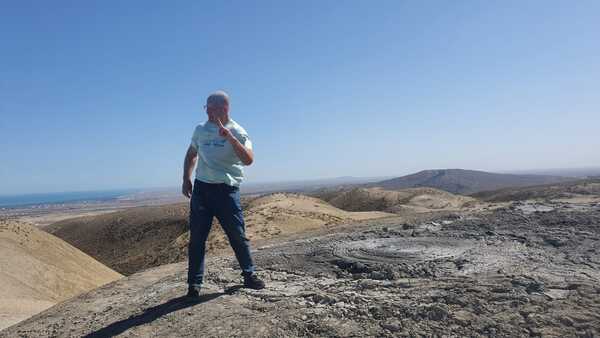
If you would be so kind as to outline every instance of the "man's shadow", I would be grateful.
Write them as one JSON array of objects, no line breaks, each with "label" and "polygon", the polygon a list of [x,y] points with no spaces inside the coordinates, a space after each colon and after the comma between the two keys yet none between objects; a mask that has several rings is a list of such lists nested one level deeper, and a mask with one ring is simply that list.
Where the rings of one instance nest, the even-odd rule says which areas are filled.
[{"label": "man's shadow", "polygon": [[171,299],[166,302],[144,310],[141,314],[116,322],[94,332],[88,334],[84,337],[89,338],[112,337],[120,334],[133,327],[143,325],[151,322],[166,314],[209,301],[225,294],[232,294],[244,286],[240,285],[235,285],[230,287],[226,288],[224,292],[218,292],[206,294],[202,294],[197,298],[190,298],[183,296]]}]

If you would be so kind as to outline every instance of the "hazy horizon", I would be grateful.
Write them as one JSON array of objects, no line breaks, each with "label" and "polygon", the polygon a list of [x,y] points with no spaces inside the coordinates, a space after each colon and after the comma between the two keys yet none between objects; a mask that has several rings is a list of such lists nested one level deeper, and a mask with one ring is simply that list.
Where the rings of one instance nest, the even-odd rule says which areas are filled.
[{"label": "hazy horizon", "polygon": [[231,2],[206,5],[199,3],[97,2],[77,3],[57,2],[47,3],[12,2],[0,5],[4,17],[0,23],[3,51],[0,57],[0,152],[0,195],[177,186],[181,182],[183,159],[195,126],[206,119],[202,107],[208,93],[224,88],[232,97],[231,117],[247,129],[255,149],[255,163],[246,169],[248,184],[343,177],[367,177],[400,176],[432,168],[463,168],[494,172],[523,171],[600,166],[599,110],[600,48],[598,42],[600,2],[530,1],[477,2],[473,1],[419,3],[394,1],[367,2]]},{"label": "hazy horizon", "polygon": [[[371,176],[351,176],[323,177],[300,179],[265,181],[246,181],[242,183],[242,188],[246,188],[264,185],[267,186],[272,185],[274,186],[284,184],[306,184],[322,182],[329,182],[333,183],[337,180],[343,180],[374,181],[400,177],[416,173],[427,170],[439,170],[456,169],[482,171],[477,169],[467,168],[428,168],[413,172],[406,173],[395,175]],[[522,169],[503,171],[485,171],[490,173],[524,175],[543,175],[573,177],[583,177],[592,174],[593,176],[600,175],[600,166],[587,166],[589,167],[571,168],[549,168],[534,170],[536,169]],[[173,185],[169,186],[134,186],[114,187],[108,186],[100,189],[76,190],[39,191],[8,193],[0,193],[0,197],[6,197],[36,195],[53,194],[72,193],[124,191],[136,191],[140,192],[179,189],[180,185]]]}]

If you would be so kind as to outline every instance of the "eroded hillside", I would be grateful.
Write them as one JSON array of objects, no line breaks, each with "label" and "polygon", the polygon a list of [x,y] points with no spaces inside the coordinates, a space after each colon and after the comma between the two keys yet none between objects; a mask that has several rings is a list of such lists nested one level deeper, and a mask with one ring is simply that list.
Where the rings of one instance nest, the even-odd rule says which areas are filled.
[{"label": "eroded hillside", "polygon": [[[188,223],[188,213],[189,209],[187,204],[174,204],[161,206],[141,207],[98,216],[75,218],[50,225],[46,230],[86,252],[100,261],[123,274],[131,274],[142,269],[180,261],[187,259],[187,246],[189,238]],[[244,200],[244,212],[248,237],[254,242],[354,221],[393,216],[384,212],[350,212],[338,209],[319,199],[297,194],[277,193]],[[231,252],[228,241],[217,220],[215,218],[206,248],[209,253]]]},{"label": "eroded hillside", "polygon": [[60,239],[25,223],[0,219],[0,328],[13,324],[47,308],[59,302],[120,278],[122,276],[71,245]]}]

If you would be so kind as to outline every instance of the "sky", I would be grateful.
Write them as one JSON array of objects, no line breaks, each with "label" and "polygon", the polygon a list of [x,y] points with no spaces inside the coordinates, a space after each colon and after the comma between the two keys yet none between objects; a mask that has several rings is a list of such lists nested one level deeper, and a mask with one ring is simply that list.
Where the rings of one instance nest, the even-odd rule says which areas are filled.
[{"label": "sky", "polygon": [[246,182],[263,182],[349,176],[398,176],[430,168],[461,168],[497,171],[600,166],[600,1],[332,1],[22,1],[0,1],[0,194],[172,186],[181,185],[183,160],[195,126],[207,119],[203,107],[207,94],[222,88],[231,95],[231,117],[247,129],[254,146],[255,162],[246,169]]}]

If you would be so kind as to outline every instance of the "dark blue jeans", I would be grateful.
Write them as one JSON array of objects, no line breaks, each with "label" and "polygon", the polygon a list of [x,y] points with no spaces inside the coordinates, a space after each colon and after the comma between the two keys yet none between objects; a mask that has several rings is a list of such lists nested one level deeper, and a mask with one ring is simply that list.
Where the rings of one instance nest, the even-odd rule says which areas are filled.
[{"label": "dark blue jeans", "polygon": [[213,184],[195,180],[190,205],[189,223],[190,227],[190,239],[188,249],[188,284],[198,286],[202,284],[204,272],[205,250],[206,241],[212,225],[213,217],[217,218],[228,238],[238,261],[243,274],[248,274],[255,271],[255,267],[251,258],[249,240],[245,235],[245,227],[240,200],[239,188],[225,184]]}]

